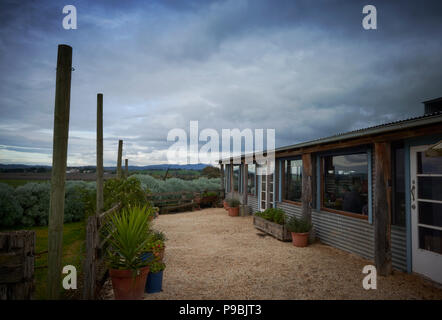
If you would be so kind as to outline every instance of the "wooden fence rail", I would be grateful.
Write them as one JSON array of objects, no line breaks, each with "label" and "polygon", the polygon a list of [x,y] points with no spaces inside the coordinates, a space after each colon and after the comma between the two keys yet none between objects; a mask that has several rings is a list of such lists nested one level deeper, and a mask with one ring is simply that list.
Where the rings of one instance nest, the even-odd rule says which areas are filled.
[{"label": "wooden fence rail", "polygon": [[86,227],[86,255],[83,269],[84,275],[83,298],[87,300],[97,298],[98,292],[106,277],[106,271],[102,251],[103,241],[100,241],[100,231],[102,228],[104,219],[111,214],[119,210],[122,205],[117,204],[110,209],[98,215],[92,215],[88,217]]}]

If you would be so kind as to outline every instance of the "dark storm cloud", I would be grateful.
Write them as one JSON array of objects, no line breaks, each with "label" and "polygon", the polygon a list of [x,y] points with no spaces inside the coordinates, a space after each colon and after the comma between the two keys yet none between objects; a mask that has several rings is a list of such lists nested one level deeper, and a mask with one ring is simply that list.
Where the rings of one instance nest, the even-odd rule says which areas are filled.
[{"label": "dark storm cloud", "polygon": [[199,120],[199,128],[276,128],[277,147],[420,114],[423,109],[421,101],[441,95],[442,71],[440,1],[369,1],[378,9],[378,31],[367,31],[362,28],[362,8],[367,1],[236,1],[164,1],[114,1],[70,1],[77,8],[78,30],[64,30],[61,25],[63,4],[58,1],[1,1],[0,9],[0,162],[49,162],[52,137],[56,50],[58,44],[67,43],[73,46],[73,62],[69,156],[69,164],[93,164],[95,160],[95,109],[97,92],[104,92],[105,164],[114,164],[118,138],[125,141],[125,154],[135,165],[165,162],[165,151],[170,144],[166,139],[169,130],[176,127],[188,130],[190,120]]}]

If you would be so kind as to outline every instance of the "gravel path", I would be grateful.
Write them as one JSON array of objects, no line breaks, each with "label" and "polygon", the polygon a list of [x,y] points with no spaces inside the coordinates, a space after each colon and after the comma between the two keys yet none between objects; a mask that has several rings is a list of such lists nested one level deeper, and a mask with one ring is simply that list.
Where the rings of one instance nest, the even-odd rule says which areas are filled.
[{"label": "gravel path", "polygon": [[[165,260],[167,266],[164,272],[163,292],[155,294],[146,294],[146,299],[311,299],[442,299],[442,290],[418,276],[397,271],[390,277],[378,277],[377,290],[363,290],[362,285],[362,268],[371,262],[354,255],[317,242],[305,248],[296,248],[291,243],[281,242],[269,236],[261,237],[253,226],[252,217],[229,217],[224,209],[206,209],[199,211],[166,215],[162,215],[155,220],[154,227],[165,232],[167,237]],[[112,298],[111,286],[108,281],[106,298]]]}]

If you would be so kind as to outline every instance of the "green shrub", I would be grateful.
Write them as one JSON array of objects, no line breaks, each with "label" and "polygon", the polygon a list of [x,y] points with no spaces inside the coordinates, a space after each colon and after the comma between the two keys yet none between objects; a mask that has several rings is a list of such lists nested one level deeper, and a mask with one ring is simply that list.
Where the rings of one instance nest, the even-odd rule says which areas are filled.
[{"label": "green shrub", "polygon": [[121,203],[122,208],[128,208],[132,206],[143,206],[147,204],[146,195],[146,191],[142,188],[139,180],[131,176],[127,179],[110,179],[105,181],[104,188],[104,210],[107,210],[111,208],[117,203]]},{"label": "green shrub", "polygon": [[239,207],[240,203],[241,202],[237,199],[233,198],[229,199],[227,201],[229,207],[234,208]]},{"label": "green shrub", "polygon": [[160,272],[164,270],[166,266],[163,262],[155,261],[154,261],[150,263],[149,272],[152,273],[156,273]]},{"label": "green shrub", "polygon": [[282,209],[278,208],[269,208],[262,212],[256,212],[255,215],[263,218],[269,221],[277,223],[283,225],[285,220],[285,213]]},{"label": "green shrub", "polygon": [[0,227],[11,227],[20,222],[22,218],[23,214],[23,210],[19,204],[17,199],[14,193],[14,188],[4,183],[0,183]]},{"label": "green shrub", "polygon": [[48,224],[50,194],[50,183],[27,183],[26,185],[20,186],[15,189],[15,194],[19,204],[23,210],[23,215],[20,224],[27,227],[34,226],[44,226]]},{"label": "green shrub", "polygon": [[286,224],[286,227],[288,231],[296,233],[305,233],[310,231],[312,227],[311,223],[306,219],[302,218],[297,218],[293,215]]}]

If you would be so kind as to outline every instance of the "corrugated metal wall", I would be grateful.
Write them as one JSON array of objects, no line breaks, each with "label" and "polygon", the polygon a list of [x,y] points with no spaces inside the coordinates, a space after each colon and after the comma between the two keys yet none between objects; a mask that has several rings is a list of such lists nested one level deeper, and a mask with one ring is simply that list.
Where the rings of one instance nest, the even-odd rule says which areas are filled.
[{"label": "corrugated metal wall", "polygon": [[[312,214],[315,235],[324,243],[343,250],[357,254],[370,260],[374,260],[374,238],[373,227],[367,221],[327,212],[323,211],[319,212],[314,210]],[[392,226],[392,262],[394,268],[405,271],[407,266],[406,259],[406,229],[401,227]],[[293,216],[301,217],[301,207],[283,202],[278,202],[277,207],[283,209],[288,216]]]},{"label": "corrugated metal wall", "polygon": [[248,195],[247,199],[248,205],[251,209],[251,213],[254,213],[258,211],[258,201],[257,197],[249,195]]},{"label": "corrugated metal wall", "polygon": [[393,225],[391,231],[392,253],[392,261],[393,267],[400,270],[405,271],[407,270],[407,261],[406,232],[406,228]]}]

